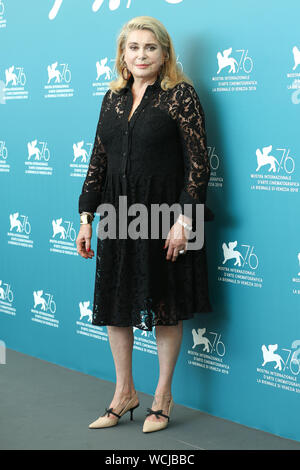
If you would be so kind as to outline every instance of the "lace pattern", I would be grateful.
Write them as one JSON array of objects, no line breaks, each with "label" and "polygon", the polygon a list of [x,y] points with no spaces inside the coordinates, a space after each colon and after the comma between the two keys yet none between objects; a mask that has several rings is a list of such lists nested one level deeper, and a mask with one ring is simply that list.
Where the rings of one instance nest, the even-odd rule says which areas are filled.
[{"label": "lace pattern", "polygon": [[[206,146],[205,117],[198,95],[190,84],[183,82],[166,91],[162,90],[158,78],[155,83],[148,86],[141,101],[128,122],[128,118],[133,104],[130,81],[119,94],[108,90],[103,99],[92,153],[87,173],[79,199],[79,211],[95,212],[100,203],[113,203],[118,212],[118,196],[127,195],[129,205],[137,202],[146,204],[148,208],[154,203],[179,203],[184,212],[183,204],[193,204],[192,217],[194,221],[196,203],[206,203],[206,194],[210,173],[209,159]],[[142,330],[150,331],[156,325],[176,325],[179,320],[192,318],[196,312],[212,312],[209,298],[206,253],[206,244],[199,250],[190,251],[178,257],[175,263],[166,260],[166,252],[163,248],[165,239],[120,239],[97,239],[96,272],[92,323],[96,325],[134,326]],[[205,206],[205,220],[212,220],[214,214]]]},{"label": "lace pattern", "polygon": [[100,129],[107,107],[107,93],[103,98],[94,141],[92,152],[86,177],[82,187],[79,212],[87,211],[88,212],[95,212],[96,208],[100,202],[100,196],[104,183],[107,172],[107,154],[100,137]]}]

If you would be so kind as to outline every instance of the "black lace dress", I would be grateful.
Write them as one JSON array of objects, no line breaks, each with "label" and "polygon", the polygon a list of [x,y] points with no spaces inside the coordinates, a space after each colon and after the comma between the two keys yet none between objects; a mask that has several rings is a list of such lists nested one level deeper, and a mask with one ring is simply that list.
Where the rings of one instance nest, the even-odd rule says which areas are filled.
[{"label": "black lace dress", "polygon": [[[176,261],[166,260],[167,250],[163,248],[165,240],[160,229],[158,238],[151,238],[151,217],[148,228],[150,235],[146,238],[120,237],[118,217],[120,209],[120,196],[127,196],[127,209],[133,203],[143,203],[150,210],[151,204],[180,204],[184,212],[184,204],[193,204],[193,229],[196,203],[205,203],[210,170],[206,141],[204,112],[194,87],[186,82],[182,82],[166,92],[160,86],[160,79],[148,86],[138,107],[128,121],[133,102],[131,89],[133,77],[118,94],[108,90],[103,98],[93,149],[88,170],[79,199],[79,212],[86,211],[94,213],[100,204],[109,203],[115,207],[117,216],[116,237],[97,237],[96,269],[92,325],[134,326],[142,330],[151,331],[155,325],[177,325],[179,320],[190,319],[197,313],[212,312],[209,296],[207,264],[205,245],[199,250],[187,250],[185,254],[178,256]],[[205,205],[205,221],[212,220],[215,214]],[[127,213],[127,227],[138,215],[131,216]],[[170,213],[170,228],[176,220]],[[100,224],[104,213],[100,212]]]}]

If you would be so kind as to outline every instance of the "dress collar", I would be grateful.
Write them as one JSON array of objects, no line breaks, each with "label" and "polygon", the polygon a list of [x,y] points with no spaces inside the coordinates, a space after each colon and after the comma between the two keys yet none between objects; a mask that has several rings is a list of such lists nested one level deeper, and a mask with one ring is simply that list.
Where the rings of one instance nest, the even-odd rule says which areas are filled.
[{"label": "dress collar", "polygon": [[[148,86],[151,90],[153,89],[160,88],[160,83],[161,81],[159,75],[158,75],[154,83],[150,85],[147,86],[148,89]],[[132,83],[134,82],[133,75],[131,75],[127,82],[127,83],[123,89],[122,89],[124,93],[132,87]]]}]

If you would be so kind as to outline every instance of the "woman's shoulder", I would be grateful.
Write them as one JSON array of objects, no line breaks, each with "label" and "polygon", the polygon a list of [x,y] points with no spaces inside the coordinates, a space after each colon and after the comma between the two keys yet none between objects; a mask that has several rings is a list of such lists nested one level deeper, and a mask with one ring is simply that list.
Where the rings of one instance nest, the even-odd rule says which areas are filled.
[{"label": "woman's shoulder", "polygon": [[180,101],[181,103],[192,102],[200,102],[199,96],[194,86],[190,83],[185,81],[182,81],[178,83],[172,88],[173,92],[173,98],[176,98],[176,102]]},{"label": "woman's shoulder", "polygon": [[198,99],[198,95],[193,85],[188,82],[184,81],[182,81],[178,83],[172,88],[172,90],[175,95],[183,100],[187,98],[193,98],[197,97]]},{"label": "woman's shoulder", "polygon": [[114,100],[116,95],[109,87],[108,89],[102,97],[102,107],[106,110],[110,109],[113,105],[114,107]]},{"label": "woman's shoulder", "polygon": [[175,85],[174,90],[174,95],[171,100],[182,109],[185,108],[186,112],[190,113],[194,113],[196,109],[196,111],[203,115],[204,115],[204,110],[201,101],[197,92],[195,88],[190,82],[183,81]]},{"label": "woman's shoulder", "polygon": [[120,97],[120,93],[116,92],[115,93],[112,89],[108,88],[104,95],[102,97],[102,101],[105,102],[109,102],[113,100],[113,99],[118,97],[119,95]]},{"label": "woman's shoulder", "polygon": [[103,98],[103,100],[107,100],[112,98],[113,93],[111,89],[109,87],[108,89],[104,95]]},{"label": "woman's shoulder", "polygon": [[193,85],[188,82],[187,82],[183,80],[183,81],[178,82],[172,89],[178,91],[176,90],[187,91],[195,91],[195,89]]}]

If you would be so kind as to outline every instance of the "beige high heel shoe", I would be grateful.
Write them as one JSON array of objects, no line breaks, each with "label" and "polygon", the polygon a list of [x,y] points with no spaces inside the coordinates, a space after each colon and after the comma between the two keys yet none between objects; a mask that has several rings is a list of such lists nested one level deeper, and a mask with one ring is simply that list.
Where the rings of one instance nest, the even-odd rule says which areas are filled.
[{"label": "beige high heel shoe", "polygon": [[[118,424],[119,419],[127,412],[130,411],[131,415],[129,420],[133,420],[133,410],[139,407],[139,402],[136,406],[132,406],[135,401],[136,403],[137,394],[136,390],[134,396],[130,399],[120,413],[118,414],[112,411],[114,409],[112,408],[105,408],[106,412],[95,421],[90,424],[89,427],[91,429],[95,429],[114,426]],[[112,414],[116,417],[114,418],[110,418],[109,415]]]},{"label": "beige high heel shoe", "polygon": [[161,409],[156,411],[155,411],[150,408],[146,408],[148,413],[146,417],[152,415],[150,414],[155,414],[157,417],[162,416],[167,418],[167,420],[165,421],[160,421],[156,422],[147,420],[144,421],[143,430],[143,432],[150,432],[157,431],[163,429],[167,427],[169,422],[171,410],[173,409],[174,402],[172,397],[169,406],[168,411],[168,415],[163,414]]}]

